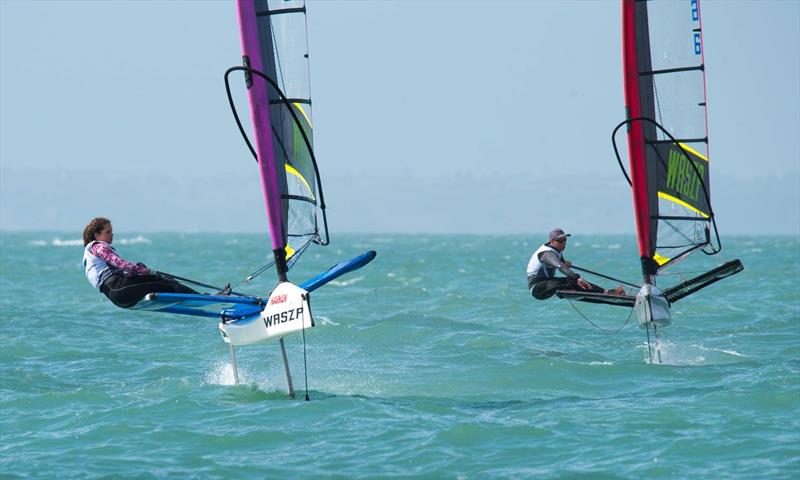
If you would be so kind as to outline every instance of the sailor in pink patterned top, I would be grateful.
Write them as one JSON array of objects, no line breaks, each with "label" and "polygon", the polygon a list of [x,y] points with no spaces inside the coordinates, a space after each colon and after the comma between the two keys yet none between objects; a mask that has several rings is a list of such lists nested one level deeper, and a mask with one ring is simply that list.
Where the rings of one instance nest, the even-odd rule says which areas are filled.
[{"label": "sailor in pink patterned top", "polygon": [[83,263],[86,276],[90,283],[109,298],[116,305],[123,308],[128,308],[136,304],[148,293],[164,292],[173,293],[199,293],[194,290],[170,278],[162,276],[142,263],[134,264],[120,257],[111,245],[113,238],[113,231],[110,221],[105,218],[99,217],[92,220],[85,228],[83,233],[84,249]]},{"label": "sailor in pink patterned top", "polygon": [[101,241],[93,242],[90,248],[90,253],[106,262],[110,266],[114,267],[127,275],[139,275],[156,274],[148,268],[142,263],[134,264],[125,260],[118,255],[113,247],[109,243],[105,243]]}]

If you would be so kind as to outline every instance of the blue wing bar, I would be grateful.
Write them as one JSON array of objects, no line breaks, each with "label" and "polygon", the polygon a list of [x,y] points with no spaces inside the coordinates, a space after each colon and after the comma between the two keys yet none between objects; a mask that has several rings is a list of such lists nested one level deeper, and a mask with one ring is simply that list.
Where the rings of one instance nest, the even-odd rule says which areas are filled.
[{"label": "blue wing bar", "polygon": [[[136,310],[151,311],[213,318],[240,319],[260,313],[267,299],[259,297],[241,296],[220,296],[197,294],[159,293],[150,293],[130,309]],[[299,285],[303,289],[309,292],[313,291],[346,273],[356,270],[371,262],[376,256],[376,251],[369,251],[350,259],[339,263],[327,270]]]}]

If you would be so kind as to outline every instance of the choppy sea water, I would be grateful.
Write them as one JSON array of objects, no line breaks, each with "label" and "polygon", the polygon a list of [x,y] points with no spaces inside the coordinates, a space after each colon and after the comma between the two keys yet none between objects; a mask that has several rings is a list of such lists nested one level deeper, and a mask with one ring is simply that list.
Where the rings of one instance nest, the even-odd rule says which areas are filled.
[{"label": "choppy sea water", "polygon": [[[524,268],[539,239],[532,236],[465,236],[337,235],[331,246],[309,251],[289,277],[300,282],[340,260],[372,248],[379,252],[374,263],[313,293],[312,301],[317,327],[306,333],[306,370],[301,337],[289,337],[286,343],[299,400],[289,399],[278,345],[263,344],[237,349],[241,385],[235,387],[228,349],[221,339],[214,320],[119,310],[90,288],[81,271],[82,246],[76,233],[1,233],[0,241],[0,478],[459,478],[798,478],[800,474],[800,244],[796,237],[726,238],[723,253],[698,262],[698,271],[738,256],[746,270],[675,304],[673,325],[661,331],[662,365],[649,365],[645,334],[623,308],[575,305],[599,329],[586,322],[566,300],[533,301],[526,288]],[[264,262],[268,249],[264,235],[144,234],[117,232],[114,242],[122,256],[162,270],[214,284],[239,281]],[[625,236],[573,236],[565,254],[575,263],[634,281],[639,277],[634,240]],[[272,271],[240,289],[265,295],[272,283]],[[307,371],[310,402],[302,401]]]}]

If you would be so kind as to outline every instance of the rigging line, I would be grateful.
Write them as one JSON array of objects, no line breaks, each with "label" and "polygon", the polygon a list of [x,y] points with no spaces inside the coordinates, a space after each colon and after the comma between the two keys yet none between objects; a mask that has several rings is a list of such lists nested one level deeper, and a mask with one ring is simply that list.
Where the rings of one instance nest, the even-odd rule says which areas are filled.
[{"label": "rigging line", "polygon": [[[254,272],[244,278],[237,286],[237,288],[249,283],[254,279],[270,268],[275,264],[274,259],[263,266],[259,268]],[[295,254],[291,257],[298,258],[306,250],[315,237],[311,237],[305,244],[295,251]]]},{"label": "rigging line", "polygon": [[248,67],[238,66],[228,68],[224,75],[224,80],[230,107],[238,127],[250,150],[254,158],[258,161],[257,155],[242,125],[234,104],[230,88],[229,75],[235,71],[242,71],[248,73],[255,74],[268,82],[277,92],[289,111],[302,137],[311,158],[315,173],[319,193],[320,203],[319,207],[322,212],[325,235],[325,241],[318,242],[319,245],[329,245],[329,236],[325,203],[322,183],[315,154],[310,141],[295,112],[288,100],[275,81],[263,73]]},{"label": "rigging line", "polygon": [[682,237],[685,241],[689,242],[689,245],[695,245],[695,242],[690,239],[687,233],[682,232],[678,227],[674,225],[671,221],[663,219],[659,219],[663,222],[663,224],[670,227],[670,229],[680,237]]},{"label": "rigging line", "polygon": [[265,265],[261,267],[251,274],[247,276],[240,282],[240,286],[248,283],[275,264],[274,259]]},{"label": "rigging line", "polygon": [[257,154],[246,133],[236,110],[229,83],[228,78],[228,71],[226,71],[225,76],[225,82],[227,98],[238,128],[244,140],[254,159],[258,162]]},{"label": "rigging line", "polygon": [[573,264],[571,268],[600,277],[617,282],[636,288],[641,288],[641,285],[638,285],[628,282],[606,275],[597,272],[581,267],[577,266]]},{"label": "rigging line", "polygon": [[710,245],[711,249],[710,251],[706,251],[704,248],[700,250],[707,255],[714,255],[720,252],[722,248],[721,240],[719,236],[718,230],[715,219],[714,220],[712,216],[712,224],[714,228],[714,233],[717,243],[716,247],[711,240],[710,236],[707,235],[708,241],[708,245]]},{"label": "rigging line", "polygon": [[659,273],[659,276],[674,276],[689,275],[696,274],[705,273],[707,272],[701,270],[699,271],[675,272],[673,273]]},{"label": "rigging line", "polygon": [[658,121],[659,123],[663,121],[663,116],[661,110],[660,100],[658,92],[658,87],[657,89],[655,78],[653,78],[652,81],[655,100],[656,106],[658,113]]},{"label": "rigging line", "polygon": [[[612,144],[615,154],[617,160],[620,168],[628,184],[632,187],[632,182],[622,162],[621,157],[619,154],[618,148],[616,142],[616,133],[622,124],[620,124],[613,130],[612,135]],[[625,124],[627,121],[622,123]]]},{"label": "rigging line", "polygon": [[708,242],[702,244],[698,244],[693,247],[682,252],[674,256],[668,261],[665,263],[661,264],[659,268],[662,269],[674,264],[678,261],[682,259],[687,255],[695,250],[700,249],[703,251],[702,248],[703,248],[710,243]]},{"label": "rigging line", "polygon": [[290,266],[294,264],[294,263],[305,251],[310,245],[316,236],[316,235],[309,237],[303,245],[299,247],[291,257],[288,261]]},{"label": "rigging line", "polygon": [[[303,355],[304,370],[305,384],[305,401],[309,401],[308,376],[307,360],[306,345],[306,334],[305,321],[303,321],[302,326]],[[307,292],[306,299],[309,309],[309,315],[310,313],[310,296]]]},{"label": "rigging line", "polygon": [[[196,281],[188,278],[182,277],[165,272],[161,271],[157,271],[158,275],[165,277],[169,280],[180,281],[216,290],[220,291],[224,289],[217,286],[215,286]],[[230,293],[234,295],[243,296],[250,296],[244,293],[231,291]]]},{"label": "rigging line", "polygon": [[631,308],[628,316],[624,322],[616,329],[605,329],[599,326],[593,322],[578,309],[575,305],[571,299],[567,299],[575,311],[585,320],[591,325],[597,329],[601,331],[609,333],[613,333],[621,331],[628,323],[633,313],[633,309]]}]

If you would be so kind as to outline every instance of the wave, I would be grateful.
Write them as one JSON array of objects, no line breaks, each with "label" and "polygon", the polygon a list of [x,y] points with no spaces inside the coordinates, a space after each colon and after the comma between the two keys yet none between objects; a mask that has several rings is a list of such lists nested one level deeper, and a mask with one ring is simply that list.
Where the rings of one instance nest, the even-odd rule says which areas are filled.
[{"label": "wave", "polygon": [[71,247],[78,246],[83,247],[83,239],[76,239],[62,240],[59,238],[55,238],[49,243],[53,246],[60,247]]},{"label": "wave", "polygon": [[325,316],[319,315],[321,316],[317,316],[315,320],[321,325],[328,325],[337,326],[340,324],[333,321],[329,318]]},{"label": "wave", "polygon": [[124,238],[119,240],[115,240],[115,242],[122,245],[143,244],[151,244],[152,242],[151,240],[141,235],[136,236],[136,237],[128,239]]},{"label": "wave", "polygon": [[[695,344],[685,345],[675,342],[662,340],[655,343],[653,352],[654,358],[653,363],[659,363],[664,365],[679,366],[696,366],[721,365],[735,363],[740,361],[733,357],[747,358],[747,356],[734,350],[717,348],[713,348]],[[649,364],[649,359],[647,355],[644,360]],[[660,356],[660,362],[657,361],[658,356]]]},{"label": "wave", "polygon": [[[36,239],[28,241],[28,245],[40,247],[48,246],[63,247],[83,247],[83,239],[67,239],[63,240],[57,236],[56,238],[49,240]],[[131,238],[123,238],[115,241],[114,243],[122,245],[145,244],[152,244],[151,240],[141,235]]]},{"label": "wave", "polygon": [[365,278],[362,276],[360,277],[356,277],[345,280],[334,280],[329,282],[331,285],[339,287],[344,287],[352,285],[359,282],[363,280]]}]

